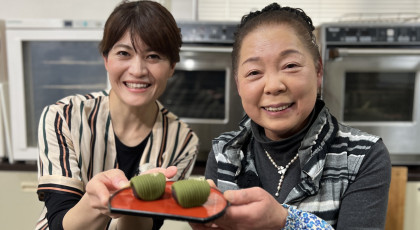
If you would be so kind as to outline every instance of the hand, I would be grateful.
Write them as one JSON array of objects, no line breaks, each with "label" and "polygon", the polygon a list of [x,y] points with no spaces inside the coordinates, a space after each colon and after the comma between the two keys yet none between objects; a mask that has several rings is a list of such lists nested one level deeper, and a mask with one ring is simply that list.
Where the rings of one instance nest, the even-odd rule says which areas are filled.
[{"label": "hand", "polygon": [[194,230],[207,229],[239,229],[243,230],[252,229],[281,229],[285,224],[288,212],[285,208],[274,199],[271,195],[261,188],[257,187],[238,190],[229,190],[224,193],[225,198],[229,201],[231,205],[227,209],[224,215],[213,222],[204,225],[194,224],[190,224]]},{"label": "hand", "polygon": [[177,167],[175,166],[171,166],[167,168],[156,168],[150,169],[140,174],[144,174],[160,172],[164,174],[168,181],[168,179],[170,179],[176,175],[177,171]]},{"label": "hand", "polygon": [[86,188],[86,194],[88,201],[91,208],[99,210],[101,214],[109,216],[113,218],[119,217],[120,215],[111,214],[108,208],[108,202],[110,195],[118,190],[123,188],[129,186],[129,182],[124,173],[124,172],[119,169],[112,169],[107,171],[102,172],[96,175],[87,183]]}]

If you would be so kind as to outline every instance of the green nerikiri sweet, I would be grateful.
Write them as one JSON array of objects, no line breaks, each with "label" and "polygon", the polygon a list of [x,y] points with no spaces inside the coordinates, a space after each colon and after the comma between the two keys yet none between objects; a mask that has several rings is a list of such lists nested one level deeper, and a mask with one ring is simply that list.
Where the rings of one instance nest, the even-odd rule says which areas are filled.
[{"label": "green nerikiri sweet", "polygon": [[166,182],[166,178],[164,174],[159,172],[159,173],[144,174],[142,175],[136,176],[130,179],[130,185],[136,198],[137,198],[148,201],[155,200],[161,197],[163,194],[165,190]]},{"label": "green nerikiri sweet", "polygon": [[178,204],[184,208],[194,207],[203,205],[207,200],[210,194],[210,186],[206,180],[188,179],[190,180],[181,180],[176,182],[172,184],[172,193],[174,198]]}]

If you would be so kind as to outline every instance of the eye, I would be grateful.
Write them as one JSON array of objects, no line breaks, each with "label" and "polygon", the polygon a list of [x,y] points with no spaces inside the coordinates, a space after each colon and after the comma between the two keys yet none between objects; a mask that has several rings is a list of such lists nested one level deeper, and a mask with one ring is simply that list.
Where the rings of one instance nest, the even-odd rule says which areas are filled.
[{"label": "eye", "polygon": [[156,54],[151,54],[149,55],[145,58],[150,59],[157,59],[157,60],[161,59],[160,55]]},{"label": "eye", "polygon": [[298,65],[294,63],[288,63],[287,65],[286,63],[285,69],[289,69],[293,68],[298,67]]},{"label": "eye", "polygon": [[247,75],[248,76],[252,76],[250,77],[258,75],[260,72],[256,70],[252,70],[254,71],[250,71]]},{"label": "eye", "polygon": [[125,51],[118,51],[117,54],[119,56],[127,57],[131,55],[127,52]]},{"label": "eye", "polygon": [[251,70],[247,72],[246,71],[243,75],[243,78],[247,79],[251,81],[259,79],[263,75],[262,72],[263,71],[257,70]]}]

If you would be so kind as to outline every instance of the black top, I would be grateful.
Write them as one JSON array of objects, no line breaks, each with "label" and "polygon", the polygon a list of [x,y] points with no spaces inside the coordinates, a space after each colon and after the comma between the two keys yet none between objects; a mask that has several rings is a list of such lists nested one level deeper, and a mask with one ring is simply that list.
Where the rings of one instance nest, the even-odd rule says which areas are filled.
[{"label": "black top", "polygon": [[116,135],[115,136],[116,143],[117,155],[118,168],[122,170],[125,174],[125,176],[129,179],[133,177],[134,176],[139,174],[139,163],[143,152],[147,143],[148,138],[149,134],[139,145],[132,147],[127,146],[122,143]]},{"label": "black top", "polygon": [[266,155],[265,151],[267,151],[276,164],[284,167],[294,158],[298,151],[300,144],[316,117],[314,113],[318,114],[319,111],[314,111],[310,116],[310,121],[301,131],[294,135],[280,141],[273,141],[267,138],[262,127],[252,121],[251,124],[251,128],[254,135],[254,148],[256,169],[258,173],[261,187],[274,196],[278,202],[283,203],[289,193],[300,181],[300,173],[301,170],[298,158],[291,164],[287,170],[282,183],[279,195],[278,197],[275,196],[280,178],[278,171]]},{"label": "black top", "polygon": [[[289,193],[300,181],[300,174],[301,168],[298,160],[291,164],[284,177],[281,187],[279,197],[275,196],[280,177],[275,167],[266,155],[265,150],[267,151],[278,166],[286,166],[297,153],[301,143],[309,128],[316,118],[319,111],[314,110],[310,116],[310,122],[298,133],[288,138],[278,141],[273,141],[267,138],[262,127],[251,120],[251,127],[254,138],[253,150],[256,167],[259,177],[258,176],[259,182],[254,184],[258,184],[274,197],[279,203],[283,203]],[[217,168],[217,163],[213,151],[211,151],[208,157],[205,175],[206,179],[212,179],[217,185],[217,170],[208,170],[212,168]]]}]

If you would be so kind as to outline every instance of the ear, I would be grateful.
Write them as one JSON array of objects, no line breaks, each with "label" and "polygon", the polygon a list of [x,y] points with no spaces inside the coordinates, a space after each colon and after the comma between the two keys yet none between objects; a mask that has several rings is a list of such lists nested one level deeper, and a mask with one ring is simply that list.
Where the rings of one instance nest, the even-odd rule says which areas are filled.
[{"label": "ear", "polygon": [[103,55],[102,55],[104,62],[105,69],[108,71],[108,57]]},{"label": "ear", "polygon": [[321,58],[319,58],[318,63],[317,78],[317,85],[318,89],[320,89],[322,85],[323,73],[323,63]]},{"label": "ear", "polygon": [[234,76],[236,87],[239,97],[240,95],[240,90],[238,82],[239,83],[238,81],[238,77],[236,76]]},{"label": "ear", "polygon": [[176,63],[172,63],[171,65],[170,63],[171,72],[170,77],[172,77],[175,71]]}]

